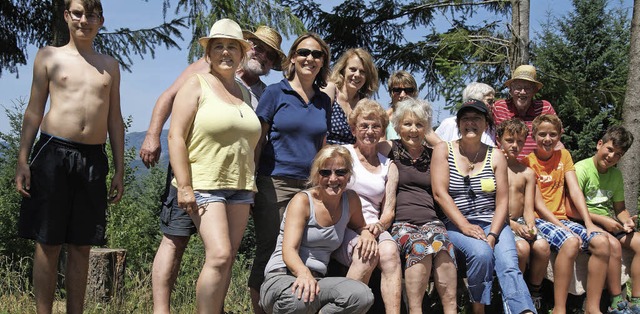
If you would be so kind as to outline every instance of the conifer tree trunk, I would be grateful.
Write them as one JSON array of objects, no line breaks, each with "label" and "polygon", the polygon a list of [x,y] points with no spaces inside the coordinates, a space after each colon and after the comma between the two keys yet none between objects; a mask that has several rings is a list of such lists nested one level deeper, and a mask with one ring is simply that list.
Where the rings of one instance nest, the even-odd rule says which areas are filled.
[{"label": "conifer tree trunk", "polygon": [[530,39],[529,35],[530,21],[530,0],[511,0],[512,14],[512,35],[513,37],[510,61],[510,66],[513,71],[518,65],[529,64],[529,51]]},{"label": "conifer tree trunk", "polygon": [[631,33],[629,59],[629,69],[627,83],[627,88],[623,108],[623,126],[634,135],[635,142],[630,148],[621,160],[620,167],[623,173],[625,186],[625,199],[626,207],[633,213],[637,213],[638,197],[638,190],[640,178],[640,0],[634,0],[633,15],[631,25]]}]

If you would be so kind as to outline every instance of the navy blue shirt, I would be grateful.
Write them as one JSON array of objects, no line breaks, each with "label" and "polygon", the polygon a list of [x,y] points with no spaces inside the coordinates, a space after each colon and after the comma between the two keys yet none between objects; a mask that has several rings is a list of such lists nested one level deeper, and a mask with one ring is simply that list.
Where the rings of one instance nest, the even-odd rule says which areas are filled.
[{"label": "navy blue shirt", "polygon": [[270,126],[267,135],[267,141],[262,150],[261,156],[258,167],[258,174],[266,176],[279,176],[304,180],[308,179],[311,165],[313,159],[322,146],[324,138],[330,126],[331,102],[329,97],[314,84],[315,95],[306,104],[299,94],[293,90],[287,79],[284,79],[278,83],[268,86],[260,99],[256,112],[260,120]]}]

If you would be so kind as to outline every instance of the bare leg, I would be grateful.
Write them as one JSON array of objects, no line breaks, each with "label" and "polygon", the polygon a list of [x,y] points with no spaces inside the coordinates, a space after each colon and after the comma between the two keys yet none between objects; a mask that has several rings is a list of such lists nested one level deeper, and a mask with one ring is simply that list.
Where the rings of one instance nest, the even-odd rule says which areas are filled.
[{"label": "bare leg", "polygon": [[68,254],[67,259],[66,276],[65,285],[67,292],[67,313],[82,313],[87,283],[90,250],[92,246],[82,246],[72,245],[68,244],[67,247]]},{"label": "bare leg", "polygon": [[566,240],[558,252],[554,265],[554,305],[553,314],[561,314],[566,313],[566,302],[568,294],[568,291],[576,258],[578,254],[580,241],[578,237],[574,237]]},{"label": "bare leg", "polygon": [[38,243],[36,241],[35,247],[33,273],[33,282],[37,313],[51,313],[52,309],[57,276],[57,265],[59,254],[61,249],[61,245],[49,245]]},{"label": "bare leg", "polygon": [[205,249],[205,262],[196,285],[196,302],[199,313],[221,313],[230,278],[231,267],[248,219],[249,209],[249,204],[225,206],[225,203],[212,203],[191,216],[201,235]]},{"label": "bare leg", "polygon": [[611,296],[616,296],[622,294],[621,285],[622,259],[622,252],[621,243],[612,235],[608,233],[604,234],[609,242],[610,256],[608,263],[608,268],[606,276],[606,282],[610,292]]},{"label": "bare leg", "polygon": [[543,239],[535,240],[531,247],[530,272],[530,284],[538,286],[542,284],[546,272],[550,257],[550,246],[548,242]]},{"label": "bare leg", "polygon": [[360,281],[366,284],[369,282],[372,272],[375,268],[378,263],[379,255],[376,256],[367,260],[364,260],[360,257],[359,252],[355,251],[352,254],[352,262],[347,273],[346,277],[351,279]]},{"label": "bare leg", "polygon": [[266,314],[266,313],[259,304],[260,298],[260,293],[257,289],[249,288],[250,290],[251,299],[252,303],[252,307],[255,314]]},{"label": "bare leg", "polygon": [[519,240],[515,242],[517,251],[518,263],[521,272],[524,274],[526,271],[527,264],[529,260],[530,256],[530,248],[529,243],[525,240]]},{"label": "bare leg", "polygon": [[443,312],[449,314],[453,314],[457,313],[457,270],[453,261],[446,251],[441,251],[436,255],[434,263],[434,278],[443,308]]},{"label": "bare leg", "polygon": [[405,270],[405,284],[407,297],[409,305],[409,312],[413,314],[416,313],[422,313],[422,302],[426,289],[428,285],[431,272],[432,261],[433,255],[429,255],[421,260],[419,263],[413,265]]},{"label": "bare leg", "polygon": [[597,235],[592,238],[589,245],[589,249],[591,253],[588,264],[587,296],[585,306],[585,313],[601,313],[599,306],[602,290],[603,290],[607,274],[604,270],[608,269],[608,264],[610,253],[609,246],[609,241],[605,235]]},{"label": "bare leg", "polygon": [[383,241],[378,245],[379,255],[379,261],[378,266],[381,270],[381,292],[385,307],[385,313],[389,314],[400,313],[401,287],[402,270],[400,263],[401,263],[396,241]]},{"label": "bare leg", "polygon": [[171,293],[175,283],[180,267],[182,257],[190,238],[189,236],[175,236],[164,234],[154,259],[152,269],[153,312],[157,314],[160,313],[170,313],[170,301]]},{"label": "bare leg", "polygon": [[484,314],[485,312],[485,305],[478,302],[474,302],[476,303],[472,303],[472,310],[474,314]]},{"label": "bare leg", "polygon": [[640,297],[640,233],[634,232],[626,235],[620,239],[620,241],[623,247],[633,249],[634,254],[630,268],[630,273],[632,285],[632,297]]}]

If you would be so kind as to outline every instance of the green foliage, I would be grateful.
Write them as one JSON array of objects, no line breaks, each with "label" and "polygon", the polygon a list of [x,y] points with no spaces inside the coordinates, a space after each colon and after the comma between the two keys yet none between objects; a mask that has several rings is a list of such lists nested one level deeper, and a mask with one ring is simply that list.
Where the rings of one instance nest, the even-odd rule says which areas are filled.
[{"label": "green foliage", "polygon": [[[328,12],[323,11],[317,2],[312,0],[282,0],[284,5],[290,6],[295,14],[301,18],[309,30],[319,33],[331,46],[332,60],[336,59],[349,48],[362,47],[372,53],[378,70],[380,79],[384,84],[392,72],[402,69],[412,72],[415,76],[422,75],[424,84],[420,87],[427,89],[429,99],[443,98],[450,109],[461,101],[461,91],[469,81],[480,81],[497,86],[507,79],[508,52],[511,34],[500,28],[496,21],[483,21],[476,26],[468,20],[479,12],[486,13],[493,18],[509,13],[511,1],[464,1],[410,0],[406,1],[392,0],[370,1],[346,0]],[[444,30],[435,29],[435,20],[445,18],[451,21],[451,28]],[[408,35],[419,31],[421,35],[418,40],[408,41]]]},{"label": "green foliage", "polygon": [[[177,0],[174,10],[175,14],[187,13],[187,19],[190,25],[192,37],[190,43],[190,48],[188,58],[191,61],[200,58],[203,54],[203,49],[197,42],[198,38],[208,35],[211,25],[221,18],[229,18],[238,22],[243,29],[253,29],[259,25],[267,25],[278,30],[283,37],[288,38],[290,34],[300,34],[305,30],[304,26],[298,17],[286,6],[280,5],[280,1],[276,0],[247,0],[243,1],[233,0],[210,0],[206,1],[198,0]],[[165,14],[171,8],[174,1],[168,0],[163,0],[163,6]]]},{"label": "green foliage", "polygon": [[628,71],[628,57],[630,33],[630,22],[626,12],[620,9],[607,9],[608,0],[574,0],[575,10],[562,17],[547,22],[533,50],[534,63],[539,70],[539,79],[546,84],[538,95],[542,98],[550,101],[562,120],[565,133],[562,138],[563,143],[572,153],[574,160],[578,161],[592,155],[597,141],[607,127],[620,121]]},{"label": "green foliage", "polygon": [[7,115],[11,128],[8,133],[4,133],[0,132],[0,256],[15,256],[19,257],[31,255],[33,251],[33,244],[29,241],[22,239],[17,236],[17,224],[20,208],[21,196],[17,193],[14,178],[20,140],[21,126],[23,118],[23,112],[26,105],[24,100],[20,99],[12,103],[12,107],[4,108],[5,114]]},{"label": "green foliage", "polygon": [[[63,16],[64,8],[64,0],[13,0],[13,1],[0,1],[0,30],[3,34],[0,39],[0,76],[3,70],[7,70],[11,73],[17,73],[17,65],[26,64],[27,58],[26,50],[29,45],[40,47],[48,45],[61,46],[69,42],[69,33]],[[180,48],[174,39],[182,38],[178,28],[186,28],[185,18],[179,18],[148,29],[134,30],[122,28],[109,33],[105,27],[96,37],[95,46],[97,51],[110,55],[117,59],[125,70],[129,71],[132,64],[131,54],[142,58],[149,53],[153,58],[156,47],[163,46],[170,48]]]},{"label": "green foliage", "polygon": [[[136,158],[136,149],[132,147],[125,151],[125,169],[124,192],[123,197],[119,203],[110,206],[107,215],[108,222],[107,229],[108,246],[114,248],[123,248],[127,250],[127,267],[148,272],[161,236],[158,226],[158,213],[160,196],[164,190],[165,172],[158,168],[153,168],[147,176],[138,179],[134,176],[135,170],[130,167],[131,161]],[[113,171],[113,161],[110,157],[111,165],[111,174]],[[111,157],[111,151],[108,146],[108,155]],[[132,122],[129,118],[127,126]]]}]

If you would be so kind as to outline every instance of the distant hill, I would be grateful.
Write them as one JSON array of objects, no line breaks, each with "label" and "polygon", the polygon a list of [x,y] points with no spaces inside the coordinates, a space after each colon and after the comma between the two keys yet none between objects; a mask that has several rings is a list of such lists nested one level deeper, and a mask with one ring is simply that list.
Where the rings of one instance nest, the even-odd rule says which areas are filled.
[{"label": "distant hill", "polygon": [[[143,175],[149,172],[142,162],[139,156],[139,152],[147,132],[132,132],[125,135],[126,148],[128,149],[134,147],[136,152],[135,159],[131,163],[131,167],[135,169],[137,167],[136,175]],[[156,167],[161,167],[166,169],[169,162],[168,141],[167,142],[168,132],[166,129],[162,131],[160,138],[161,144],[162,151],[161,149],[160,163]]]}]

